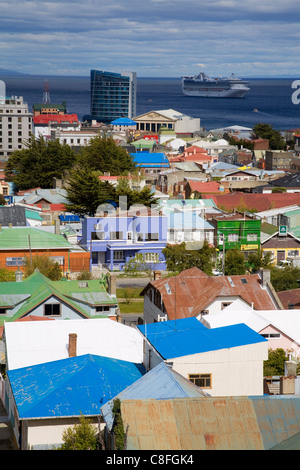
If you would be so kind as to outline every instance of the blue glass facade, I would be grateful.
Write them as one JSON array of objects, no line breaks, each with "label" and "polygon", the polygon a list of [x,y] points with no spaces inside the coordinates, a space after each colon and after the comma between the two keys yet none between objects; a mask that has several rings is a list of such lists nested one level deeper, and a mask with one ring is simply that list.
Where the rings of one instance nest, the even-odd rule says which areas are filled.
[{"label": "blue glass facade", "polygon": [[123,117],[132,118],[136,112],[136,75],[134,72],[128,73],[122,75],[117,73],[108,72],[96,70],[91,70],[90,76],[91,82],[91,86],[90,90],[91,96],[91,119],[108,124],[114,120]]}]

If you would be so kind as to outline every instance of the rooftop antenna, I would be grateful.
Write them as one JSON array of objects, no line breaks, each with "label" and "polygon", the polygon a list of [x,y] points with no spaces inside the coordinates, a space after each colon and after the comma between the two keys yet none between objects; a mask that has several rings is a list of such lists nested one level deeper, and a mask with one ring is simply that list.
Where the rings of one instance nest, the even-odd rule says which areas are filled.
[{"label": "rooftop antenna", "polygon": [[48,81],[46,80],[45,80],[43,96],[43,103],[45,104],[50,103],[50,97]]}]

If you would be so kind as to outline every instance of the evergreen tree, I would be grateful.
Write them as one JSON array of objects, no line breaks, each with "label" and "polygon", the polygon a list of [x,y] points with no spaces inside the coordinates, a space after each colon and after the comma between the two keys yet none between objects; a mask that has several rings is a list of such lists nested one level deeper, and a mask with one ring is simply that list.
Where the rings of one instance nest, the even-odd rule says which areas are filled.
[{"label": "evergreen tree", "polygon": [[234,250],[228,250],[225,256],[225,270],[224,274],[227,275],[242,275],[246,273],[246,267],[244,254],[237,249],[232,249]]},{"label": "evergreen tree", "polygon": [[75,450],[79,451],[92,450],[99,450],[100,446],[99,447],[98,433],[92,424],[90,420],[81,415],[79,419],[80,422],[72,427],[66,429],[63,433],[63,439],[64,443],[60,446],[58,450]]},{"label": "evergreen tree", "polygon": [[99,181],[99,178],[95,172],[91,171],[85,167],[78,167],[71,172],[66,190],[67,192],[68,203],[66,205],[66,209],[71,212],[82,216],[86,215],[90,216],[94,216],[99,205],[103,204],[109,200],[115,200],[115,190],[113,186],[106,182]]},{"label": "evergreen tree", "polygon": [[5,171],[6,177],[8,181],[13,181],[19,190],[37,187],[45,188],[49,188],[53,187],[53,177],[62,178],[65,171],[69,171],[76,162],[75,152],[66,144],[61,145],[58,140],[50,141],[45,141],[43,137],[36,139],[32,134],[26,144],[27,148],[13,152],[9,158],[7,164]]},{"label": "evergreen tree", "polygon": [[136,168],[132,158],[123,147],[117,146],[113,138],[105,136],[104,137],[98,136],[90,140],[89,144],[82,148],[79,157],[80,165],[87,165],[92,170],[102,172],[108,172],[112,175],[120,175],[126,172],[131,172]]},{"label": "evergreen tree", "polygon": [[262,123],[258,123],[253,127],[253,131],[256,137],[265,139],[269,139],[269,143],[270,149],[275,150],[282,150],[286,148],[286,142],[281,135],[280,131],[275,130],[268,124]]}]

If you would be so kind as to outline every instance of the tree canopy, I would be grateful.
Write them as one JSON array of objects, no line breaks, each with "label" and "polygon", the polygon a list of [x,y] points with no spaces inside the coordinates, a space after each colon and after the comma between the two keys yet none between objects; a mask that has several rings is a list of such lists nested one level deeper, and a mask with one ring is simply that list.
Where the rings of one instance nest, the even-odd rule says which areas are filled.
[{"label": "tree canopy", "polygon": [[269,139],[269,143],[270,149],[275,150],[282,150],[286,148],[286,142],[281,135],[280,131],[275,130],[268,124],[262,123],[258,123],[253,127],[253,131],[256,137],[265,139]]},{"label": "tree canopy", "polygon": [[76,156],[71,147],[65,144],[60,144],[58,140],[45,141],[43,137],[36,139],[32,134],[26,144],[26,148],[21,150],[17,150],[12,153],[8,160],[5,172],[8,181],[13,181],[19,190],[34,188],[34,187],[49,188],[53,188],[53,177],[62,178],[66,170],[69,171],[73,166],[76,160]]},{"label": "tree canopy", "polygon": [[125,149],[117,145],[112,137],[103,136],[105,137],[98,136],[90,140],[89,144],[81,148],[81,150],[78,156],[78,161],[81,166],[87,166],[90,170],[105,173],[103,172],[108,172],[112,175],[120,175],[126,172],[134,171],[135,165],[132,158]]},{"label": "tree canopy", "polygon": [[69,202],[66,206],[67,210],[82,216],[87,215],[94,216],[99,206],[108,203],[118,208],[121,196],[126,198],[127,210],[136,203],[148,207],[156,204],[156,199],[153,195],[150,188],[146,187],[140,190],[135,190],[130,188],[129,184],[122,183],[116,187],[109,183],[101,181],[97,172],[91,170],[85,167],[78,167],[71,172],[66,189],[67,191],[67,197]]},{"label": "tree canopy", "polygon": [[197,267],[207,274],[211,276],[214,265],[215,248],[210,246],[206,239],[203,244],[202,248],[193,250],[186,248],[186,243],[184,242],[180,244],[174,245],[169,244],[161,251],[165,257],[166,261],[166,266],[168,271],[179,272],[192,267]]}]

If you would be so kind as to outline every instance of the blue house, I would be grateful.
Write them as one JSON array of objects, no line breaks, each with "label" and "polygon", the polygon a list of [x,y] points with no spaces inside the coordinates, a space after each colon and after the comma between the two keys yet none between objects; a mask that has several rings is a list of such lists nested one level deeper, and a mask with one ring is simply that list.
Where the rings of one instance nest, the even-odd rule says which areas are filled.
[{"label": "blue house", "polygon": [[142,255],[144,262],[151,264],[156,270],[165,270],[166,263],[162,251],[167,243],[167,236],[168,218],[155,211],[144,206],[133,207],[128,210],[119,210],[112,206],[93,217],[85,217],[82,222],[82,238],[79,244],[91,253],[91,268],[95,266],[104,266],[110,270],[123,270],[126,263],[134,258],[138,255]]}]

